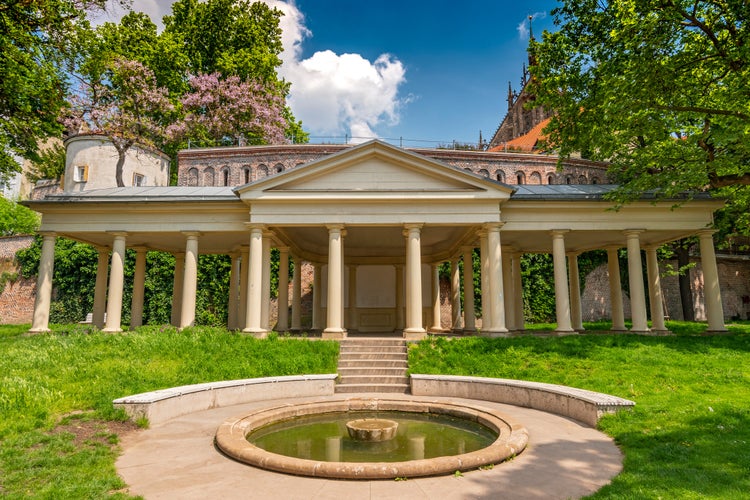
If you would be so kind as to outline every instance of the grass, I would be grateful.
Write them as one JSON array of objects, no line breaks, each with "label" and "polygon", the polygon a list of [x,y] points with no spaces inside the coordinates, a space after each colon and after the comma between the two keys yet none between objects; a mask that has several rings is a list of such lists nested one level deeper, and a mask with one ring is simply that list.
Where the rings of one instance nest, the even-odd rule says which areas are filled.
[{"label": "grass", "polygon": [[[706,325],[670,321],[668,327],[677,335],[666,337],[649,337],[625,334],[604,334],[558,337],[530,337],[491,339],[474,337],[449,340],[442,338],[429,339],[410,349],[410,371],[414,373],[451,374],[522,379],[561,384],[612,394],[634,400],[637,404],[634,410],[604,417],[598,427],[614,438],[624,455],[624,471],[607,486],[595,494],[592,498],[714,498],[718,499],[747,498],[750,490],[750,323],[729,325],[730,336],[700,336]],[[587,330],[605,330],[609,325],[586,324]]]},{"label": "grass", "polygon": [[[581,336],[492,339],[474,337],[457,339],[432,338],[410,348],[410,368],[413,373],[442,373],[524,379],[564,384],[613,394],[637,401],[635,410],[602,418],[599,428],[616,440],[624,455],[624,471],[593,498],[747,498],[750,485],[750,323],[729,324],[729,336],[701,336],[705,324],[669,322],[675,336],[659,337],[599,333]],[[129,498],[115,468],[117,434],[128,427],[124,414],[113,409],[111,403],[116,397],[178,385],[226,379],[307,373],[332,373],[336,370],[337,343],[278,338],[260,340],[206,327],[179,331],[168,327],[146,327],[122,334],[104,334],[80,325],[56,327],[53,334],[24,336],[28,326],[0,326],[0,498]],[[606,332],[608,323],[586,324],[587,331]],[[550,329],[549,325],[534,325],[534,329]]]},{"label": "grass", "polygon": [[0,326],[0,498],[128,498],[121,490],[125,486],[115,472],[117,431],[126,419],[125,414],[112,408],[112,400],[127,395],[180,385],[220,380],[309,373],[335,373],[338,350],[337,343],[272,337],[261,340],[246,336],[230,334],[224,329],[198,328],[179,331],[170,327],[145,327],[122,334],[106,334],[78,325],[56,326],[52,334],[24,336],[27,326]]}]

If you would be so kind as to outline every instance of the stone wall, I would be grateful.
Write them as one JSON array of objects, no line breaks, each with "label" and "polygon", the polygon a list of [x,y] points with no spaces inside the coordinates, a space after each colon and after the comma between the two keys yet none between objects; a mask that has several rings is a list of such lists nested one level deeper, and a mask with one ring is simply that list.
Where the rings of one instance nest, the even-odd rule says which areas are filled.
[{"label": "stone wall", "polygon": [[[742,256],[717,255],[717,262],[724,315],[726,320],[737,319],[750,319],[750,257]],[[595,321],[612,317],[609,305],[609,284],[607,266],[603,264],[595,269],[587,276],[582,299],[582,313],[584,321]],[[668,270],[677,268],[676,261],[660,263],[665,315],[668,319],[683,320],[679,291],[678,276],[664,276]],[[696,265],[689,270],[695,319],[699,321],[706,321],[703,285],[703,275],[699,257],[690,259]],[[624,312],[626,318],[630,318],[630,304],[627,295],[623,291]]]}]

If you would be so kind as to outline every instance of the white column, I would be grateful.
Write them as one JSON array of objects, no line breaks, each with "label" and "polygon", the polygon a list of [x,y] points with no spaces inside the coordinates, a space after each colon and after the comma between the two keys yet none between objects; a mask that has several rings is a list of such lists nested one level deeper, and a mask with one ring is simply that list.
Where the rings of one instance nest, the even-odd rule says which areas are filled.
[{"label": "white column", "polygon": [[421,265],[421,230],[422,224],[405,224],[406,246],[406,326],[403,333],[404,338],[411,339],[419,339],[424,338],[426,332],[423,327],[422,320],[422,288]]},{"label": "white column", "polygon": [[173,283],[173,288],[172,307],[170,320],[170,324],[175,327],[179,326],[181,316],[182,298],[184,275],[184,271],[185,257],[184,253],[180,252],[174,254],[175,259],[175,263]]},{"label": "white column", "polygon": [[125,254],[126,248],[125,243],[127,233],[121,232],[111,233],[114,237],[110,268],[107,305],[107,316],[105,327],[102,331],[107,332],[118,332],[122,331],[121,326],[122,301],[123,295]]},{"label": "white column", "polygon": [[343,288],[342,263],[343,258],[341,233],[343,229],[343,225],[332,225],[327,226],[329,234],[328,277],[327,318],[326,328],[323,332],[323,338],[344,338],[346,333],[342,325],[343,311],[342,288]]},{"label": "white column", "polygon": [[262,291],[261,314],[261,325],[263,329],[267,331],[271,329],[270,322],[270,282],[271,278],[270,274],[271,258],[271,241],[270,239],[272,235],[269,231],[264,233],[262,252]]},{"label": "white column", "polygon": [[198,255],[198,238],[201,234],[197,232],[183,232],[186,237],[185,262],[182,299],[179,328],[183,328],[194,325],[195,321],[197,285]]},{"label": "white column", "polygon": [[[289,328],[289,247],[279,247],[278,291],[277,300],[277,321],[276,330],[279,332],[286,332]],[[297,263],[295,258],[295,278],[298,273],[297,268]]]},{"label": "white column", "polygon": [[249,246],[242,246],[240,253],[240,282],[239,295],[238,312],[236,329],[244,329],[247,324],[247,311],[249,282],[249,267],[250,263],[249,250]]},{"label": "white column", "polygon": [[345,296],[347,282],[346,277],[345,254],[345,244],[346,230],[342,228],[340,235],[340,249],[341,251],[340,260],[341,292],[341,316],[340,325],[346,332],[346,320],[345,309],[346,301]]},{"label": "white column", "polygon": [[92,324],[100,329],[104,327],[106,304],[108,274],[109,258],[109,248],[99,248],[98,251],[97,276],[96,274],[94,301],[92,315]]},{"label": "white column", "polygon": [[647,262],[648,288],[650,301],[650,308],[652,325],[651,330],[657,332],[666,332],[663,309],[663,301],[662,292],[657,254],[657,246],[651,245],[645,247]]},{"label": "white column", "polygon": [[263,275],[263,250],[264,230],[262,226],[251,226],[250,237],[248,275],[248,282],[246,308],[246,321],[243,331],[252,334],[257,337],[265,337],[268,331],[262,327]]},{"label": "white column", "polygon": [[512,269],[513,263],[510,251],[506,250],[502,250],[503,278],[503,307],[505,307],[505,327],[510,331],[515,330],[516,328],[515,310],[513,307],[513,273]]},{"label": "white column", "polygon": [[432,323],[430,331],[435,332],[442,332],[441,319],[440,294],[440,288],[439,273],[440,263],[435,263],[431,265],[432,287],[432,293],[433,305],[432,309],[433,315]]},{"label": "white column", "polygon": [[241,258],[239,253],[235,252],[230,254],[231,264],[229,284],[228,313],[227,328],[231,330],[239,328],[238,327],[240,282],[241,282],[240,274],[241,272]]},{"label": "white column", "polygon": [[618,251],[618,247],[607,247],[608,265],[608,271],[610,290],[610,300],[612,324],[612,331],[626,331],[624,320],[624,316],[622,292],[622,288],[620,275]]},{"label": "white column", "polygon": [[320,263],[313,263],[313,330],[323,330],[323,315],[321,303],[322,301],[322,274],[321,276],[322,266]]},{"label": "white column", "polygon": [[722,306],[720,287],[718,272],[712,235],[714,230],[703,230],[698,233],[701,256],[701,266],[703,271],[704,283],[704,298],[708,323],[707,332],[723,332],[727,331],[724,321],[723,304]]},{"label": "white column", "polygon": [[568,258],[569,278],[570,296],[571,320],[573,329],[580,332],[585,330],[582,323],[582,309],[580,289],[580,279],[578,263],[578,253],[574,252],[568,252],[567,256]]},{"label": "white column", "polygon": [[522,253],[518,252],[515,252],[512,257],[513,290],[514,316],[514,329],[517,331],[521,331],[525,330],[525,328],[523,294],[523,288],[521,272],[521,259]]},{"label": "white column", "polygon": [[134,273],[133,289],[131,301],[131,313],[130,328],[141,326],[143,323],[144,292],[147,249],[143,247],[137,247]]},{"label": "white column", "polygon": [[571,324],[569,290],[566,266],[566,257],[564,235],[568,230],[552,230],[551,234],[553,238],[553,255],[556,313],[557,325],[556,332],[566,334],[574,331]]},{"label": "white column", "polygon": [[32,325],[30,331],[34,333],[49,332],[49,317],[51,301],[54,266],[54,252],[56,237],[55,233],[49,232],[40,233],[43,237],[37,284],[37,293],[35,298],[35,302]]},{"label": "white column", "polygon": [[396,305],[396,330],[402,330],[405,328],[404,307],[404,265],[396,265],[395,268],[396,278],[395,289]]},{"label": "white column", "polygon": [[476,328],[474,294],[473,269],[473,247],[463,247],[463,271],[464,293],[464,330],[467,334],[476,333]]},{"label": "white column", "polygon": [[297,331],[301,330],[301,304],[302,288],[301,284],[302,266],[302,262],[300,258],[294,255],[294,268],[292,292],[292,320],[291,329]]},{"label": "white column", "polygon": [[478,233],[480,238],[480,252],[481,274],[482,313],[482,331],[487,330],[491,330],[491,315],[492,300],[489,294],[489,257],[487,239],[487,232],[483,230]]},{"label": "white column", "polygon": [[640,251],[640,246],[639,235],[643,230],[628,230],[624,232],[627,240],[628,267],[632,321],[631,332],[648,332],[645,292],[642,271],[642,261]]},{"label": "white column", "polygon": [[357,299],[356,293],[357,283],[357,272],[358,266],[354,265],[349,265],[349,287],[348,291],[349,311],[349,324],[348,328],[355,330],[358,330],[358,313],[356,305]]},{"label": "white column", "polygon": [[457,257],[451,260],[451,305],[452,323],[451,327],[452,331],[456,332],[462,330],[461,319],[460,281],[460,276],[459,261]]},{"label": "white column", "polygon": [[484,328],[482,333],[490,336],[507,334],[504,291],[503,283],[502,260],[502,254],[500,232],[501,223],[490,223],[485,226],[487,233],[489,292],[491,304],[491,328]]}]

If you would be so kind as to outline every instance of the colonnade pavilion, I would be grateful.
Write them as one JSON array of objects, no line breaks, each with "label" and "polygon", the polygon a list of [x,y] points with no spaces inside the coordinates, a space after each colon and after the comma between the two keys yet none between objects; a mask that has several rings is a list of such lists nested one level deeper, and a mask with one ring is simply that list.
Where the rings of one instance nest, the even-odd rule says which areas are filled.
[{"label": "colonnade pavilion", "polygon": [[[656,249],[662,244],[693,235],[699,235],[709,332],[725,330],[711,229],[713,213],[722,203],[705,195],[681,201],[641,199],[616,210],[603,198],[613,185],[524,185],[512,186],[379,141],[371,141],[309,162],[270,177],[258,179],[240,186],[122,187],[50,195],[26,204],[42,214],[43,243],[32,332],[48,331],[56,237],[62,236],[93,245],[100,250],[92,322],[106,331],[121,331],[125,248],[136,250],[130,327],[142,324],[146,251],[164,251],[176,255],[172,323],[183,329],[195,322],[198,253],[232,255],[228,326],[259,337],[270,331],[271,247],[280,251],[277,331],[300,330],[300,267],[295,264],[289,313],[289,262],[310,262],[314,267],[312,329],[322,331],[323,338],[343,338],[350,331],[378,333],[400,331],[406,339],[418,339],[451,326],[441,325],[438,268],[445,261],[453,262],[452,285],[455,294],[464,279],[463,330],[476,333],[472,266],[465,266],[462,278],[456,265],[461,258],[468,262],[477,247],[481,256],[481,335],[500,336],[524,330],[520,260],[522,253],[552,253],[558,335],[582,330],[577,255],[588,250],[607,249],[613,331],[626,330],[617,251],[626,247],[633,333],[665,331]],[[641,250],[646,250],[647,284],[643,280]],[[646,289],[652,306],[647,312]]]}]

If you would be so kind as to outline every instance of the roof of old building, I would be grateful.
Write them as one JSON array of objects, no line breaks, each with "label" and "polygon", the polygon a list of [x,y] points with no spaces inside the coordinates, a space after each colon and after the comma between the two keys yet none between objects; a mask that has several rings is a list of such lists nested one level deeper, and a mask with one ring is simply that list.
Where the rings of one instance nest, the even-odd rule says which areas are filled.
[{"label": "roof of old building", "polygon": [[539,141],[546,138],[546,134],[543,133],[543,129],[549,122],[551,118],[547,118],[536,125],[528,132],[501,145],[488,149],[489,152],[517,151],[528,152],[536,151],[536,147]]}]

